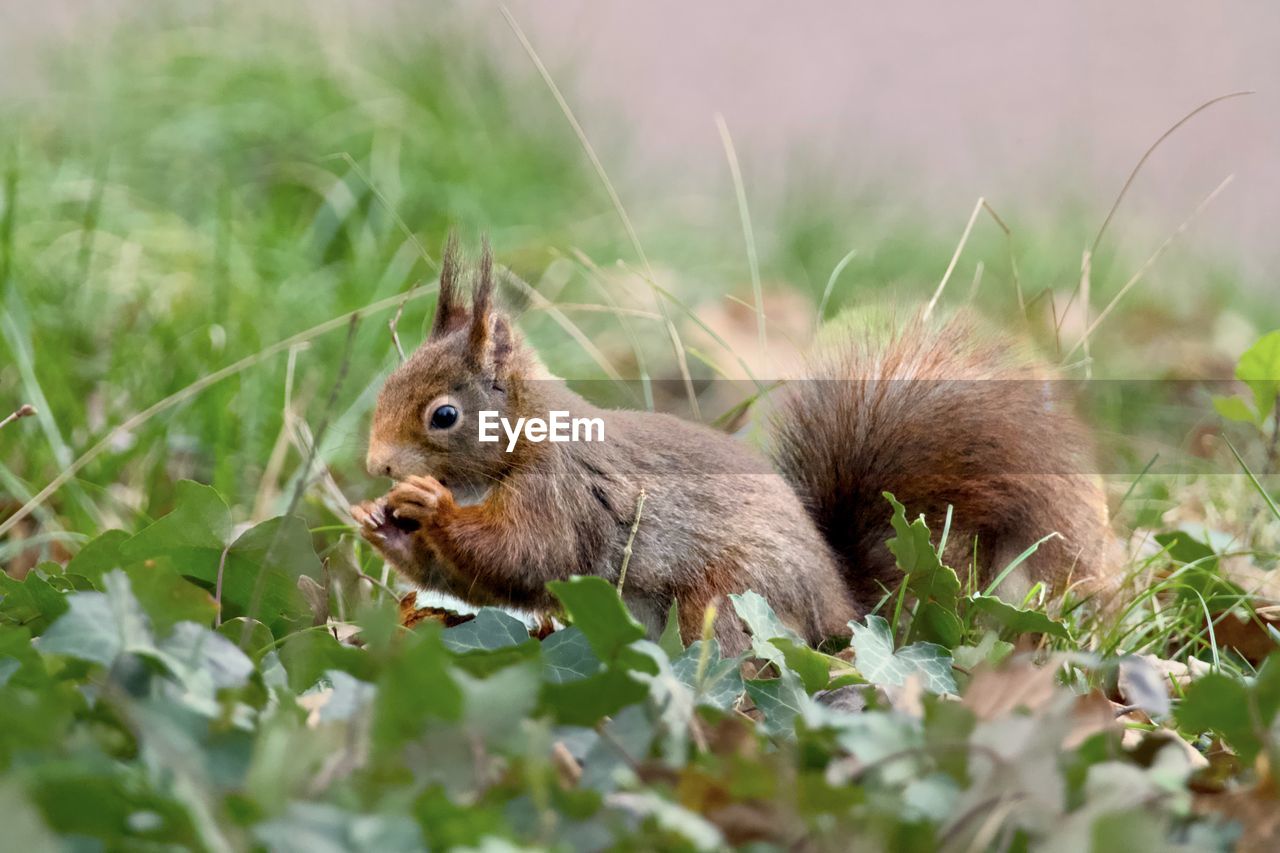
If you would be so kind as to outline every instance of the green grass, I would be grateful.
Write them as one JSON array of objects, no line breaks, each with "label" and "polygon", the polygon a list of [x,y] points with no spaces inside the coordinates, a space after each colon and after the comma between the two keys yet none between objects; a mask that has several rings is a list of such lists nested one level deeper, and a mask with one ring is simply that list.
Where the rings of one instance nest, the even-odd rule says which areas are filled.
[{"label": "green grass", "polygon": [[[1225,844],[1237,830],[1224,820],[1192,818],[1190,799],[1264,798],[1276,757],[1277,660],[1257,671],[1276,637],[1262,608],[1280,534],[1272,503],[1276,472],[1258,464],[1274,425],[1236,426],[1242,463],[1220,446],[1206,462],[1169,443],[1188,404],[1154,384],[1098,396],[1095,414],[1121,460],[1109,485],[1128,555],[1119,609],[1038,595],[1010,613],[968,588],[936,601],[911,584],[886,592],[887,645],[875,622],[858,628],[853,666],[836,646],[807,652],[761,621],[756,652],[776,662],[747,679],[706,645],[638,641],[626,616],[527,642],[508,616],[492,612],[457,628],[399,631],[386,569],[350,535],[345,507],[379,487],[362,473],[365,428],[380,378],[397,360],[387,322],[410,289],[398,333],[412,347],[429,317],[436,253],[450,227],[477,246],[481,231],[537,295],[506,293],[548,365],[567,377],[681,378],[660,311],[678,327],[695,385],[750,360],[761,336],[780,340],[793,317],[758,312],[758,300],[791,288],[830,318],[846,307],[927,301],[955,252],[965,212],[897,211],[889,185],[848,198],[799,172],[776,194],[755,188],[748,160],[714,200],[717,226],[682,218],[675,186],[623,201],[640,226],[633,241],[559,106],[515,42],[496,47],[460,26],[356,27],[344,37],[276,15],[226,9],[187,17],[167,12],[100,35],[101,51],[53,53],[45,92],[0,105],[6,132],[0,143],[0,415],[31,402],[40,414],[0,428],[0,521],[73,468],[73,473],[0,542],[0,558],[20,580],[0,578],[0,803],[27,840],[232,849],[323,836],[338,846],[477,845],[483,839],[572,847],[714,846],[722,841],[846,846],[852,838],[892,849],[1020,849],[1052,837],[1071,848],[1124,828],[1129,849]],[[1175,372],[1168,339],[1225,366],[1280,320],[1280,310],[1239,279],[1232,262],[1173,246],[1091,340],[1093,376],[1160,378]],[[980,213],[940,304],[963,304],[982,264],[976,302],[999,323],[1027,326],[1050,353],[1061,351],[1042,289],[1068,295],[1109,201],[1063,194],[1054,227],[1032,232],[1019,224],[1044,198],[993,203],[1010,234]],[[1126,654],[1210,667],[1224,681],[1171,685],[1172,709],[1126,726],[1179,738],[1211,761],[1205,770],[1112,728],[1080,729],[1099,696],[1142,705],[1116,686]],[[1124,208],[1092,262],[1094,316],[1146,259],[1117,251]],[[1019,654],[1059,677],[1025,711],[981,706],[1029,678]],[[810,694],[868,680],[882,688],[863,715],[836,715]],[[709,327],[703,317],[732,297],[752,308],[741,328]],[[558,589],[566,607],[618,608],[606,589]],[[964,704],[922,693],[898,671],[952,681]],[[625,174],[628,152],[610,138],[594,139],[606,168]],[[676,380],[647,389],[657,406],[680,408],[684,387]],[[296,583],[300,574],[329,586],[318,618]],[[737,402],[705,394],[701,414],[710,421]],[[629,399],[607,383],[590,384],[602,401]],[[1146,434],[1162,445],[1157,462],[1134,440]],[[1190,401],[1196,416],[1212,413],[1204,391]],[[572,100],[572,72],[550,69]],[[292,509],[306,524],[270,520]],[[211,594],[224,574],[221,615]],[[928,660],[913,671],[893,655]],[[1051,735],[1022,738],[1028,723]]]}]

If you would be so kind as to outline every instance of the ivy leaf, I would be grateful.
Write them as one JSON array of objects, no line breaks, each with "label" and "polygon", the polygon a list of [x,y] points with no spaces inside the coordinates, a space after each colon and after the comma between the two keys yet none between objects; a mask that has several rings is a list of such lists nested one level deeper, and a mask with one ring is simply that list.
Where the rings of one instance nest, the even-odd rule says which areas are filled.
[{"label": "ivy leaf", "polygon": [[895,651],[893,637],[887,621],[877,616],[867,616],[866,626],[851,622],[856,667],[869,682],[882,685],[902,686],[911,674],[918,674],[925,689],[934,693],[958,693],[952,672],[952,659],[945,649],[932,643],[915,643]]},{"label": "ivy leaf", "polygon": [[670,764],[679,765],[685,761],[690,727],[696,704],[692,690],[675,672],[667,655],[657,644],[649,641],[638,641],[635,649],[650,658],[655,666],[655,673],[635,671],[632,676],[649,687],[648,705],[654,713],[662,734],[663,753]]},{"label": "ivy leaf", "polygon": [[[314,550],[311,534],[304,520],[296,516],[272,518],[249,529],[231,544],[224,569],[223,597],[224,613],[229,604],[240,610],[239,614],[261,619],[277,631],[310,623],[311,613],[298,588],[298,579],[304,575],[317,580],[323,576],[323,568]],[[210,573],[200,578],[211,583],[216,582],[217,566],[215,562]],[[256,603],[257,612],[250,612]]]},{"label": "ivy leaf", "polygon": [[373,699],[376,693],[373,685],[356,678],[341,670],[331,670],[325,673],[325,677],[332,685],[332,693],[328,701],[319,709],[318,716],[321,721],[346,721],[355,718]]},{"label": "ivy leaf", "polygon": [[374,746],[381,755],[394,754],[404,742],[420,735],[429,720],[458,720],[463,709],[463,694],[449,669],[449,654],[440,637],[441,630],[428,626],[407,634],[398,650],[399,654],[385,665],[379,678],[372,725]]},{"label": "ivy leaf", "polygon": [[698,851],[725,850],[725,839],[717,826],[695,812],[662,797],[653,791],[618,792],[610,798],[609,803],[612,808],[623,810],[638,817],[651,819],[665,831],[682,839],[686,844],[680,846]]},{"label": "ivy leaf", "polygon": [[[695,702],[700,705],[708,705],[724,711],[731,711],[745,690],[741,673],[740,658],[722,659],[718,642],[714,638],[707,641],[699,640],[690,645],[683,654],[672,661],[672,668],[676,676],[694,691]],[[699,678],[699,666],[703,671]]]},{"label": "ivy leaf", "polygon": [[[370,679],[373,663],[369,656],[357,648],[341,644],[327,629],[307,629],[284,638],[279,650],[279,658],[286,671],[290,688],[296,692],[301,692],[311,687],[330,669],[345,670],[357,678]],[[231,638],[238,646],[241,634],[237,632]],[[240,623],[240,630],[244,631],[244,623]]]},{"label": "ivy leaf", "polygon": [[795,720],[810,700],[798,676],[788,669],[783,669],[779,678],[764,680],[749,680],[745,682],[746,691],[765,718],[764,727],[766,732],[775,737],[793,732]]},{"label": "ivy leaf", "polygon": [[207,562],[209,551],[219,556],[230,539],[232,524],[230,510],[219,494],[212,487],[183,479],[175,487],[174,507],[171,511],[126,541],[116,543],[116,553],[119,559],[129,562],[137,562],[159,556],[172,556],[184,575],[188,564]]},{"label": "ivy leaf", "polygon": [[[25,579],[19,581],[0,570],[0,623],[8,622],[26,627],[34,633],[38,634],[45,630],[53,621],[64,614],[68,608],[67,596],[52,586],[42,573],[42,566],[28,573]],[[49,564],[55,568],[57,564]]]},{"label": "ivy leaf", "polygon": [[463,712],[461,719],[466,729],[480,742],[494,744],[514,739],[520,731],[520,722],[531,713],[538,700],[540,668],[536,662],[527,662],[520,665],[510,666],[484,678],[475,678],[461,671],[453,675],[463,696]]},{"label": "ivy leaf", "polygon": [[1069,629],[1062,623],[1037,610],[1021,609],[1009,604],[998,597],[979,594],[974,594],[968,598],[969,605],[995,625],[1016,635],[1029,634],[1044,634],[1067,640],[1071,639]]},{"label": "ivy leaf", "polygon": [[544,666],[544,678],[553,683],[562,684],[583,679],[595,674],[601,669],[602,664],[592,651],[591,647],[584,634],[577,628],[571,626],[551,634],[542,641],[542,654]]},{"label": "ivy leaf", "polygon": [[[253,527],[231,543],[231,513],[222,498],[210,487],[190,481],[182,481],[177,485],[174,510],[118,545],[118,559],[129,565],[165,557],[182,576],[196,579],[212,590],[222,573],[222,602],[224,618],[247,616],[263,619],[277,635],[284,635],[309,621],[309,612],[296,586],[299,576],[321,577],[322,569],[305,522],[295,517],[271,519]],[[92,573],[117,545],[108,540],[84,569]]]},{"label": "ivy leaf", "polygon": [[648,688],[625,670],[606,668],[590,676],[570,681],[544,683],[542,693],[542,705],[551,711],[558,722],[567,725],[591,726],[631,705],[642,702],[648,693]]},{"label": "ivy leaf", "polygon": [[579,628],[586,637],[597,657],[603,661],[613,661],[623,647],[645,636],[645,629],[629,613],[613,585],[597,576],[577,576],[565,581],[552,581],[546,585],[562,603],[574,625]]},{"label": "ivy leaf", "polygon": [[131,592],[127,575],[116,569],[103,577],[105,592],[74,592],[66,597],[68,610],[54,622],[38,641],[40,651],[47,653],[60,654],[109,666],[123,653],[141,654],[155,657],[159,655],[147,616]]},{"label": "ivy leaf", "polygon": [[887,541],[888,548],[894,554],[897,565],[905,573],[907,588],[920,602],[935,600],[944,609],[954,611],[961,586],[955,571],[943,564],[930,539],[930,532],[922,514],[909,524],[906,519],[905,508],[890,492],[884,492],[883,496],[890,502],[894,509],[891,522],[896,535]]},{"label": "ivy leaf", "polygon": [[377,850],[391,853],[415,851],[423,849],[420,831],[416,822],[407,816],[350,812],[330,804],[294,801],[281,817],[259,824],[254,830],[255,836],[266,848],[283,853],[338,853],[349,850]]},{"label": "ivy leaf", "polygon": [[486,607],[478,611],[475,618],[445,630],[442,636],[445,646],[458,653],[482,650],[488,651],[521,644],[530,641],[530,635],[525,623],[510,614],[496,608]]},{"label": "ivy leaf", "polygon": [[755,657],[774,662],[781,666],[785,664],[785,656],[782,650],[769,641],[779,638],[803,645],[803,639],[780,620],[765,599],[752,590],[741,594],[733,594],[729,596],[736,613],[750,632],[752,641],[752,653]]},{"label": "ivy leaf", "polygon": [[125,567],[126,561],[121,554],[121,545],[131,537],[124,530],[112,529],[104,532],[83,546],[67,564],[65,573],[81,575],[91,581],[97,588],[101,588],[103,575],[113,569]]},{"label": "ivy leaf", "polygon": [[158,563],[138,563],[123,569],[129,578],[132,591],[149,617],[156,631],[162,633],[169,631],[175,624],[186,621],[212,625],[217,613],[216,601],[210,592],[185,580],[170,566]]},{"label": "ivy leaf", "polygon": [[262,622],[241,617],[222,622],[216,629],[218,633],[229,639],[239,647],[247,625],[249,633],[249,639],[245,646],[246,653],[256,662],[260,661],[269,650],[273,647],[275,638],[269,628]]},{"label": "ivy leaf", "polygon": [[830,680],[830,670],[828,658],[806,644],[785,638],[775,638],[769,641],[783,653],[785,665],[799,676],[807,691],[811,693],[826,688]]},{"label": "ivy leaf", "polygon": [[239,687],[247,682],[254,669],[254,664],[233,641],[203,626],[190,622],[181,622],[176,625],[171,635],[160,644],[166,663],[186,693],[186,703],[213,716],[219,711],[215,699],[219,689]]}]

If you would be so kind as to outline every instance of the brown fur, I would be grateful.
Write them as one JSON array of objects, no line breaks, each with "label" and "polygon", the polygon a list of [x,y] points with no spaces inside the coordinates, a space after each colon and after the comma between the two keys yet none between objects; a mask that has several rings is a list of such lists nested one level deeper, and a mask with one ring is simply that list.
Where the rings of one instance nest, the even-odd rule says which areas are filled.
[{"label": "brown fur", "polygon": [[[538,611],[554,607],[546,582],[591,573],[616,583],[642,488],[646,495],[622,596],[653,635],[659,632],[673,600],[680,602],[680,630],[686,641],[698,636],[706,607],[717,606],[716,637],[730,654],[745,649],[748,639],[725,596],[750,589],[763,595],[782,619],[812,643],[841,632],[881,596],[879,583],[891,584],[887,504],[879,492],[892,490],[910,509],[940,520],[948,502],[957,508],[953,536],[957,558],[979,537],[980,549],[997,566],[1052,529],[1066,537],[1042,546],[1032,567],[1035,576],[1059,582],[1074,566],[1077,574],[1095,571],[1106,518],[1097,489],[1060,473],[1029,479],[993,463],[1007,459],[1075,463],[1083,452],[1078,425],[1068,414],[1045,417],[1026,393],[1007,398],[980,384],[886,385],[840,381],[823,392],[813,382],[798,386],[777,420],[777,470],[743,443],[708,428],[662,414],[596,408],[549,375],[492,303],[492,265],[486,247],[469,310],[458,297],[456,248],[445,252],[437,314],[428,340],[385,382],[375,412],[368,456],[369,473],[398,481],[386,496],[352,509],[364,535],[411,580],[473,602]],[[899,338],[884,352],[850,346],[837,348],[822,366],[832,378],[869,377],[1023,376],[991,345],[977,346],[970,331],[957,324],[932,337]],[[474,417],[485,408],[512,420],[558,411],[605,420],[604,442],[552,443],[479,443]],[[444,431],[428,426],[432,411],[445,398],[463,413],[458,427]]]},{"label": "brown fur", "polygon": [[776,463],[804,499],[818,525],[840,555],[843,573],[859,598],[865,601],[896,583],[892,556],[884,543],[891,535],[891,507],[882,496],[887,490],[906,506],[910,518],[923,512],[937,538],[950,505],[953,513],[946,559],[961,571],[972,565],[976,546],[979,580],[986,580],[1047,534],[1059,533],[1039,546],[1021,579],[1011,578],[1007,592],[1015,595],[1037,580],[1057,590],[1076,580],[1092,581],[1105,574],[1104,550],[1108,537],[1106,504],[1087,431],[1073,412],[1062,382],[1012,339],[978,327],[972,319],[963,317],[936,326],[914,321],[902,332],[845,340],[817,356],[809,371],[812,380],[794,384],[774,428]]}]

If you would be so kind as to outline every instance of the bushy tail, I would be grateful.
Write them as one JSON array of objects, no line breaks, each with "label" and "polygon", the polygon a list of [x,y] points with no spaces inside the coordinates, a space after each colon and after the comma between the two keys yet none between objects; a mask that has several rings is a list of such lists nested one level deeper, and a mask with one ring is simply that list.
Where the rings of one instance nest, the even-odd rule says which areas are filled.
[{"label": "bushy tail", "polygon": [[896,332],[875,329],[844,333],[816,354],[805,379],[791,383],[771,425],[774,461],[800,495],[841,561],[849,585],[864,603],[874,604],[896,581],[893,559],[885,544],[891,534],[891,508],[882,493],[891,491],[912,516],[924,513],[937,542],[949,506],[954,509],[945,559],[960,572],[976,567],[981,579],[996,573],[1037,540],[1056,532],[1000,589],[1015,596],[1038,580],[1055,587],[1098,576],[1108,537],[1106,505],[1087,432],[1073,412],[1066,386],[1016,342],[962,317],[935,325],[916,320]]}]

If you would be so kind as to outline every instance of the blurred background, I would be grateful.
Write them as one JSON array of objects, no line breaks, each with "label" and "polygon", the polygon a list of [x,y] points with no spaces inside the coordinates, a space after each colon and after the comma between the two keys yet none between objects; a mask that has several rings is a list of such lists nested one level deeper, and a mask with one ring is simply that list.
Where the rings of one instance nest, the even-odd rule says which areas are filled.
[{"label": "blurred background", "polygon": [[[784,374],[810,342],[820,319],[869,305],[911,306],[928,299],[956,258],[941,304],[948,310],[972,300],[997,322],[1027,329],[1072,377],[1142,379],[1149,423],[1187,409],[1160,441],[1179,443],[1161,464],[1180,477],[1212,422],[1209,392],[1163,380],[1230,379],[1239,354],[1280,322],[1273,278],[1280,204],[1280,95],[1269,89],[1280,73],[1280,7],[1247,5],[981,2],[919,10],[875,4],[812,4],[799,13],[760,3],[511,2],[512,25],[497,4],[369,2],[165,4],[113,1],[4,5],[0,15],[0,283],[3,290],[0,409],[31,402],[41,414],[0,431],[0,516],[15,511],[59,475],[74,474],[0,543],[4,559],[76,548],[83,530],[136,526],[170,507],[174,483],[185,476],[214,484],[243,522],[284,511],[303,476],[316,526],[346,524],[345,503],[378,489],[361,471],[366,422],[380,379],[398,360],[387,322],[410,290],[397,333],[412,348],[430,315],[436,254],[451,225],[472,248],[488,233],[500,260],[530,286],[505,295],[551,368],[575,380],[654,378],[644,401],[687,412],[682,373],[689,373],[704,420],[731,422],[735,399],[712,379]],[[1208,106],[1152,152],[1103,234],[1100,229],[1131,171],[1161,135],[1200,104],[1242,89],[1257,93]],[[1153,520],[1173,507],[1165,486],[1130,503]],[[1103,433],[1131,436],[1143,425],[1119,418],[1102,399]],[[756,279],[770,345],[758,346]],[[363,318],[348,341],[344,314],[360,308]],[[587,137],[608,180],[602,179],[578,136]],[[1149,458],[1145,447],[1128,453],[1134,472]],[[665,319],[678,331],[682,356],[676,359]],[[543,70],[573,110],[567,116]],[[1082,258],[1093,249],[1082,294]]]}]

